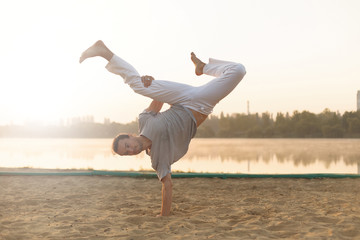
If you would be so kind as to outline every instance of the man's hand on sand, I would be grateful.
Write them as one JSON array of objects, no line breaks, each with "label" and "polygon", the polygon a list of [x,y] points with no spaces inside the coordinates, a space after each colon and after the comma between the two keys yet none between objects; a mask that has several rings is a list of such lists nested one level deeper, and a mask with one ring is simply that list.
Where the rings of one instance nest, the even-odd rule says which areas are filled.
[{"label": "man's hand on sand", "polygon": [[152,76],[144,75],[146,76],[141,76],[141,80],[144,86],[145,87],[147,87],[145,88],[149,87],[154,79]]}]

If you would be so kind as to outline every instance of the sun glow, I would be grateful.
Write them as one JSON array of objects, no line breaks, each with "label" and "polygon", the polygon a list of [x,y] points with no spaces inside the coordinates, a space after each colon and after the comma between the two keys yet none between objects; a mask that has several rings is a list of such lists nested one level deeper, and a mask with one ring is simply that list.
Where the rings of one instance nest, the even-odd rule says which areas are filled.
[{"label": "sun glow", "polygon": [[8,100],[7,104],[11,107],[10,112],[14,119],[23,119],[26,121],[34,121],[48,122],[60,119],[65,109],[69,106],[69,102],[75,90],[73,84],[76,73],[71,63],[75,61],[70,59],[51,39],[46,39],[42,41],[35,39],[28,38],[27,44],[19,44],[17,49],[13,53],[17,55],[17,60],[7,72],[4,84],[7,90],[5,93]]},{"label": "sun glow", "polygon": [[[359,86],[359,46],[360,33],[358,29],[360,3],[356,1],[300,1],[296,2],[280,1],[276,3],[232,0],[225,3],[217,1],[186,1],[176,2],[163,0],[109,1],[47,1],[43,0],[21,1],[3,1],[0,5],[0,22],[2,34],[0,41],[0,125],[31,121],[52,122],[79,116],[93,115],[97,121],[106,118],[123,123],[132,122],[151,101],[135,94],[121,82],[121,78],[112,75],[103,70],[104,61],[92,60],[80,65],[78,59],[82,51],[100,38],[115,52],[135,66],[140,74],[152,75],[157,79],[168,80],[197,85],[207,82],[206,78],[195,78],[188,55],[193,50],[205,61],[209,57],[242,62],[249,71],[241,85],[214,108],[214,114],[246,112],[246,102],[250,102],[251,112],[289,112],[306,110],[317,113],[328,107],[332,111],[351,111],[355,109],[355,96]],[[124,97],[131,104],[123,104]]]},{"label": "sun glow", "polygon": [[31,19],[23,24],[28,26],[18,33],[9,41],[8,48],[2,52],[1,64],[3,68],[1,72],[1,86],[0,107],[5,118],[14,120],[14,124],[22,124],[27,122],[52,123],[60,122],[60,120],[74,115],[71,111],[75,100],[80,97],[76,94],[83,83],[77,79],[78,63],[78,55],[81,53],[76,44],[71,44],[72,40],[69,36],[73,36],[76,31],[76,25],[69,20],[44,14],[42,17]]}]

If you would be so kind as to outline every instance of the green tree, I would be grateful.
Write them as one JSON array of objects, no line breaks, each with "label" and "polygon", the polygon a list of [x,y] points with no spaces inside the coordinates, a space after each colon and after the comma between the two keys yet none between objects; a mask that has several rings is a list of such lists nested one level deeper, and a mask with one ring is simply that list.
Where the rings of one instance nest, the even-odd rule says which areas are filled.
[{"label": "green tree", "polygon": [[307,111],[303,111],[302,113],[297,113],[295,116],[295,129],[296,137],[302,137],[309,138],[318,137],[322,137],[322,136],[318,120],[315,114]]}]

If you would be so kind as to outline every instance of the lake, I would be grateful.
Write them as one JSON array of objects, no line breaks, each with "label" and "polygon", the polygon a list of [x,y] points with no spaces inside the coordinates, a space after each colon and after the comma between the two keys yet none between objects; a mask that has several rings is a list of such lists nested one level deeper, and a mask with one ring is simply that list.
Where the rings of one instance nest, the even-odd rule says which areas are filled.
[{"label": "lake", "polygon": [[[186,155],[172,166],[172,171],[193,172],[226,173],[264,174],[291,174],[314,173],[331,173],[360,174],[360,139],[201,139],[195,138],[192,142]],[[25,167],[47,169],[79,169],[140,171],[151,170],[150,158],[144,152],[136,156],[119,156],[111,154],[111,147],[112,139],[24,139],[2,138],[0,142],[0,168],[21,168]]]}]

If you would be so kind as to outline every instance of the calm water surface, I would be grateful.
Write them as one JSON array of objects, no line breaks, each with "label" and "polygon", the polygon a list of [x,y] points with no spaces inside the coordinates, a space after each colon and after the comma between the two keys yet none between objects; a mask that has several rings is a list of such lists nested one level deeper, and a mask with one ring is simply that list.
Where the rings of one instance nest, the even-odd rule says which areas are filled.
[{"label": "calm water surface", "polygon": [[[172,166],[172,171],[197,172],[267,174],[304,173],[337,173],[360,174],[360,139],[193,139],[188,152],[183,158]],[[106,170],[151,170],[150,157],[143,153],[136,156],[130,156],[122,157],[113,155],[110,148],[112,139],[0,139],[0,168],[21,168],[25,167],[49,169],[83,169]]]}]

